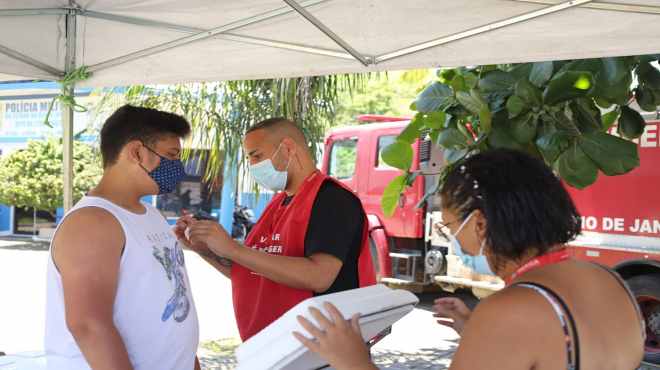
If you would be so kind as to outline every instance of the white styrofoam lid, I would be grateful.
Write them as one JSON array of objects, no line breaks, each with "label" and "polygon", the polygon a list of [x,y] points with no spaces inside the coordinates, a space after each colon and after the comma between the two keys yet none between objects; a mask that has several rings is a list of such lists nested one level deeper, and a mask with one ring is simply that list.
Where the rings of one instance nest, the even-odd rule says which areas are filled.
[{"label": "white styrofoam lid", "polygon": [[415,295],[407,291],[390,289],[383,285],[377,285],[368,287],[357,289],[311,298],[301,302],[277,320],[237,348],[236,355],[238,362],[238,369],[252,370],[267,369],[307,370],[316,368],[325,364],[319,357],[309,351],[297,340],[293,337],[292,332],[297,331],[306,334],[305,330],[299,324],[296,318],[300,314],[315,323],[309,312],[309,307],[316,307],[324,311],[323,302],[332,302],[346,318],[351,318],[356,312],[361,314],[360,324],[365,342],[391,325],[412,310],[418,299]]}]

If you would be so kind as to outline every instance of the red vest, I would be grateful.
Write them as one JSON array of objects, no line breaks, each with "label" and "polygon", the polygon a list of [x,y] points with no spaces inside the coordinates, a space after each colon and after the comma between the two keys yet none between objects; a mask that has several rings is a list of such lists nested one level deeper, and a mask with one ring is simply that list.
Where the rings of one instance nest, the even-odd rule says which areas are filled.
[{"label": "red vest", "polygon": [[[317,171],[308,177],[290,203],[285,206],[281,205],[286,196],[285,191],[275,195],[245,241],[245,245],[270,254],[294,257],[305,257],[304,243],[312,208],[320,188],[324,181],[333,181],[345,188],[343,184]],[[272,281],[235,263],[231,270],[234,312],[241,337],[244,341],[256,334],[297,304],[313,295],[312,291],[292,288]],[[374,285],[376,281],[367,239],[368,225],[365,215],[360,255],[358,263],[358,271],[360,286]]]}]

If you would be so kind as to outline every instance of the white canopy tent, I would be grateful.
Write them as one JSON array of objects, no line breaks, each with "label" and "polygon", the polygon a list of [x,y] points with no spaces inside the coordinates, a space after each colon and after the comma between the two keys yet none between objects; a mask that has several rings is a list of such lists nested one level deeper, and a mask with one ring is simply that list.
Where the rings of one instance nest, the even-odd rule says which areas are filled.
[{"label": "white canopy tent", "polygon": [[[456,1],[422,0],[152,0],[0,0],[0,80],[44,79],[57,80],[78,67],[85,66],[94,74],[82,86],[115,86],[142,83],[166,83],[283,77],[414,68],[519,62],[660,53],[660,0],[621,0],[617,2],[586,0],[465,0]],[[72,206],[71,181],[72,115],[70,111],[64,118],[65,164],[65,208]]]}]

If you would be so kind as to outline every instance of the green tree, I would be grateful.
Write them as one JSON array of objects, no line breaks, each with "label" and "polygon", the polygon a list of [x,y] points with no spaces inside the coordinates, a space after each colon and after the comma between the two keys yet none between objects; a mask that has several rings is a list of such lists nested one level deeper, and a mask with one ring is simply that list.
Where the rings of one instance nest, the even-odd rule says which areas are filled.
[{"label": "green tree", "polygon": [[[9,204],[19,207],[33,208],[50,212],[54,214],[57,208],[62,206],[63,200],[63,148],[60,140],[51,139],[43,141],[30,141],[26,149],[19,150],[0,158],[0,203]],[[74,201],[78,201],[83,195],[99,181],[102,174],[102,169],[98,157],[91,146],[80,142],[74,142]]]},{"label": "green tree", "polygon": [[310,143],[313,153],[319,152],[327,128],[335,124],[335,114],[340,92],[356,90],[367,81],[370,75],[332,75],[315,77],[219,82],[215,83],[185,84],[161,87],[141,86],[133,86],[125,92],[123,101],[137,105],[155,108],[180,113],[189,120],[193,129],[191,141],[193,147],[208,148],[201,154],[208,155],[207,179],[217,178],[222,173],[225,158],[231,159],[230,165],[244,165],[238,157],[243,137],[249,126],[261,120],[276,116],[282,116],[292,119],[300,125]]},{"label": "green tree", "polygon": [[635,100],[646,110],[654,111],[660,103],[660,71],[654,67],[660,56],[648,56],[576,60],[450,69],[438,71],[438,80],[427,85],[411,106],[418,113],[393,144],[384,150],[383,158],[388,164],[405,171],[387,187],[383,200],[383,208],[387,214],[393,214],[400,192],[419,174],[410,172],[412,161],[411,143],[423,132],[428,132],[430,139],[444,149],[446,162],[445,173],[469,154],[495,148],[509,148],[522,150],[543,159],[568,184],[577,188],[583,188],[595,182],[599,173],[611,176],[625,174],[639,165],[639,157],[636,144],[630,140],[641,136],[644,131],[645,120],[629,105]]},{"label": "green tree", "polygon": [[363,114],[375,114],[393,116],[411,116],[415,113],[410,109],[410,101],[414,99],[419,92],[420,87],[432,77],[432,70],[423,69],[401,72],[389,72],[385,74],[374,74],[366,83],[356,90],[342,92],[339,98],[335,120],[339,125],[355,124],[357,116]]}]

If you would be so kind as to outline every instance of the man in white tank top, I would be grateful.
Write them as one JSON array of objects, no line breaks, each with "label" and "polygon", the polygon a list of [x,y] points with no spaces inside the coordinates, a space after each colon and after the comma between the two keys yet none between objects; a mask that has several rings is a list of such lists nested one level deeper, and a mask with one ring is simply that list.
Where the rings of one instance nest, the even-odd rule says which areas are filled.
[{"label": "man in white tank top", "polygon": [[109,117],[101,131],[101,151],[103,159],[104,173],[100,183],[65,216],[53,239],[48,269],[47,310],[45,344],[49,370],[187,370],[200,369],[196,356],[199,328],[182,250],[164,217],[154,208],[139,201],[144,196],[172,192],[185,174],[180,159],[181,139],[189,134],[190,126],[185,119],[177,115],[144,108],[124,106]]}]

